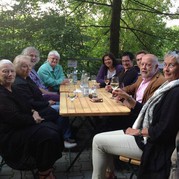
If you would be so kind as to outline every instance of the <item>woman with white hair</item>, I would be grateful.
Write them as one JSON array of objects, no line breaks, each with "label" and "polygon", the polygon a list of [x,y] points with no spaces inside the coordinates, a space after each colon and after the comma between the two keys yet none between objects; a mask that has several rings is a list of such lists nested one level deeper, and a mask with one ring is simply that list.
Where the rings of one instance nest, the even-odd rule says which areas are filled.
[{"label": "woman with white hair", "polygon": [[[56,92],[50,92],[47,88],[43,83],[36,71],[35,69],[35,65],[40,61],[40,53],[35,47],[31,46],[30,46],[23,49],[21,54],[24,55],[29,56],[31,61],[32,67],[30,74],[29,72],[29,77],[34,81],[41,91],[43,95],[44,98],[48,100],[52,100],[56,102],[55,103],[57,106],[59,103],[59,99],[60,97],[58,93]],[[54,104],[54,108],[56,109],[56,107]]]},{"label": "woman with white hair", "polygon": [[45,120],[41,117],[39,113],[30,106],[23,97],[18,95],[17,91],[12,87],[15,79],[16,73],[14,66],[11,61],[7,60],[0,60],[0,117],[0,154],[3,158],[7,164],[16,169],[23,169],[26,165],[30,169],[37,168],[38,170],[39,179],[55,179],[55,176],[53,174],[53,166],[56,161],[62,156],[63,144],[63,140],[62,133],[58,126],[53,123],[54,122],[48,121],[44,122]]},{"label": "woman with white hair", "polygon": [[43,82],[44,84],[50,91],[59,92],[59,88],[60,84],[65,84],[69,83],[69,80],[65,79],[65,77],[62,66],[59,64],[58,64],[60,60],[60,54],[55,50],[53,50],[49,52],[47,60],[43,65],[41,65],[37,72],[39,76]]},{"label": "woman with white hair", "polygon": [[166,54],[164,58],[164,69],[163,67],[164,76],[167,81],[156,90],[151,98],[145,103],[143,107],[130,96],[126,98],[131,105],[132,109],[140,112],[132,128],[128,128],[125,130],[120,130],[109,132],[101,133],[94,136],[93,143],[93,172],[92,179],[104,179],[106,178],[105,174],[108,167],[111,169],[110,179],[115,178],[113,171],[113,155],[119,155],[126,156],[132,158],[141,160],[141,164],[139,170],[138,179],[149,179],[153,178],[158,179],[168,179],[170,171],[171,161],[171,155],[175,147],[175,138],[177,133],[179,129],[179,119],[178,121],[179,112],[178,108],[179,104],[179,51],[174,51]]}]

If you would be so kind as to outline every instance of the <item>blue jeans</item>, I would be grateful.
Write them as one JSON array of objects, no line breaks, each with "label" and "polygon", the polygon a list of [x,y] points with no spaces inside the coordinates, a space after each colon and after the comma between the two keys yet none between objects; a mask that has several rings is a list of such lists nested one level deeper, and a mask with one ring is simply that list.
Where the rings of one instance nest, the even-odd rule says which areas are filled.
[{"label": "blue jeans", "polygon": [[70,136],[72,135],[70,126],[69,119],[68,117],[64,117],[64,118],[60,116],[58,117],[60,118],[58,118],[56,123],[62,131],[63,133],[63,137],[65,141],[67,139],[72,137]]}]

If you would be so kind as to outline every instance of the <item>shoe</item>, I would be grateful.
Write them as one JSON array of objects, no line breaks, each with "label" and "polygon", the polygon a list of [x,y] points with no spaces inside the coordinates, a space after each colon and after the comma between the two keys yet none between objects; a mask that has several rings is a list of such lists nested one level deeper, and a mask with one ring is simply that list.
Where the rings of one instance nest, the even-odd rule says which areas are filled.
[{"label": "shoe", "polygon": [[76,147],[77,145],[77,143],[71,143],[65,140],[64,143],[64,147],[69,149],[72,148]]},{"label": "shoe", "polygon": [[68,138],[64,140],[67,141],[69,143],[76,143],[75,139]]}]

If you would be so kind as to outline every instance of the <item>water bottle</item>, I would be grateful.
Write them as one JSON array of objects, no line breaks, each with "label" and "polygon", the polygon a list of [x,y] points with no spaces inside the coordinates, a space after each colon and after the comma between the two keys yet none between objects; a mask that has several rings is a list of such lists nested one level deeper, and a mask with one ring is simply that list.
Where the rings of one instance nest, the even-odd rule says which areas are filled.
[{"label": "water bottle", "polygon": [[89,86],[88,77],[85,73],[84,75],[83,82],[83,96],[89,96]]},{"label": "water bottle", "polygon": [[85,80],[85,71],[83,69],[82,71],[80,83],[81,88],[83,88]]},{"label": "water bottle", "polygon": [[77,76],[77,72],[76,67],[74,67],[73,76],[73,84],[77,84],[77,79],[78,81]]}]

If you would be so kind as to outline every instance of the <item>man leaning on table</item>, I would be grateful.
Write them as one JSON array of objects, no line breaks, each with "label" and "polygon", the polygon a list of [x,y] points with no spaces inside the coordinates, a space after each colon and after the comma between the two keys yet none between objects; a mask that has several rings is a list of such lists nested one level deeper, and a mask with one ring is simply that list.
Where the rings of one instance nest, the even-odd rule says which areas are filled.
[{"label": "man leaning on table", "polygon": [[[121,96],[116,98],[120,101],[122,96],[122,100],[124,104],[124,105],[128,106],[128,101],[124,99],[129,99],[129,96],[134,98],[137,101],[143,104],[152,96],[156,89],[157,89],[165,82],[165,78],[164,77],[160,72],[158,66],[158,59],[155,55],[151,54],[147,54],[142,57],[142,58],[140,66],[140,71],[141,75],[140,75],[135,83],[131,85],[125,87],[121,90],[119,89],[115,91],[113,91],[114,94],[119,96]],[[112,127],[114,129],[119,129],[119,127],[123,129],[127,127],[132,126],[137,116],[136,113],[134,116],[133,110],[131,110],[131,114],[129,116],[125,116],[121,119],[116,120],[112,120],[109,122],[114,121]],[[116,125],[116,123],[117,122],[120,124]]]}]

